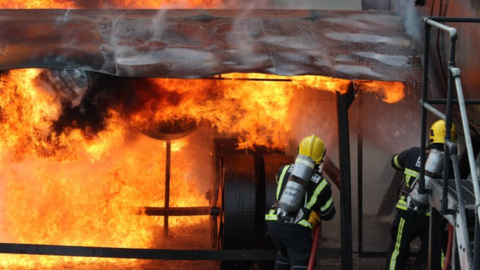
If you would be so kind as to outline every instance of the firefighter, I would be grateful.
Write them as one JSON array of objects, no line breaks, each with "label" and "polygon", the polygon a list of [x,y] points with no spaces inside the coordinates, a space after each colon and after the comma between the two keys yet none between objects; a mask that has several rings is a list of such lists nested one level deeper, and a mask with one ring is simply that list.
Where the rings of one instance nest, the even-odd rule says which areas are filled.
[{"label": "firefighter", "polygon": [[[392,270],[405,269],[407,265],[410,255],[410,243],[419,236],[421,242],[421,246],[415,261],[415,267],[424,267],[427,263],[428,254],[429,232],[430,206],[428,203],[428,195],[418,193],[418,181],[420,173],[421,159],[421,147],[413,147],[393,155],[391,162],[393,168],[404,172],[404,177],[399,194],[399,199],[396,206],[397,212],[396,217],[392,225],[391,232],[392,242],[387,257],[385,269]],[[444,120],[438,120],[431,126],[429,134],[429,144],[427,147],[427,160],[425,166],[425,179],[427,180],[432,177],[441,178],[443,171],[443,155],[446,131]],[[456,142],[456,128],[452,123],[451,132],[451,141]],[[441,162],[435,162],[441,160]]]},{"label": "firefighter", "polygon": [[281,167],[276,176],[277,187],[276,192],[276,200],[266,215],[266,220],[268,232],[278,251],[275,263],[275,270],[307,269],[313,241],[312,236],[312,229],[319,224],[319,220],[330,220],[334,217],[336,212],[333,201],[331,187],[328,181],[321,174],[321,165],[325,157],[326,149],[324,142],[318,136],[312,135],[304,138],[300,143],[295,163]]}]

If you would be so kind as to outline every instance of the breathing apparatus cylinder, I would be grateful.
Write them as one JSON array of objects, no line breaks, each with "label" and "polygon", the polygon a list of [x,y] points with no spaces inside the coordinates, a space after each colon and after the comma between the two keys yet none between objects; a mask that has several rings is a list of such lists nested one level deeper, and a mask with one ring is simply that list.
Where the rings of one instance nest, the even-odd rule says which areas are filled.
[{"label": "breathing apparatus cylinder", "polygon": [[290,214],[295,212],[299,209],[301,201],[305,193],[306,187],[314,172],[315,161],[309,157],[299,154],[296,159],[290,176],[280,197],[278,206],[280,210],[278,214],[279,218],[284,220],[288,218],[292,219],[293,217],[288,217]]},{"label": "breathing apparatus cylinder", "polygon": [[444,152],[436,149],[431,149],[426,162],[425,167],[425,186],[427,189],[431,189],[431,185],[430,184],[431,179],[436,176],[440,176],[443,174],[444,156]]},{"label": "breathing apparatus cylinder", "polygon": [[[436,149],[431,149],[425,164],[425,189],[429,190],[431,187],[430,181],[436,176],[441,176],[443,172],[443,168],[444,152]],[[418,207],[424,207],[428,205],[428,194],[420,194],[418,191],[419,185],[417,180],[409,195],[411,199],[413,204]]]}]

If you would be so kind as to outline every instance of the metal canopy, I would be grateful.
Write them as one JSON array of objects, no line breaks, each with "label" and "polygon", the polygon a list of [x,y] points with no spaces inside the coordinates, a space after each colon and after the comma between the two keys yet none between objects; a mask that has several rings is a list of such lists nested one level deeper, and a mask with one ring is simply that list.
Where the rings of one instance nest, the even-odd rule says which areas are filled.
[{"label": "metal canopy", "polygon": [[329,11],[307,10],[46,10],[0,10],[0,70],[27,68],[76,69],[129,77],[199,78],[234,72],[275,74],[283,76],[304,75],[319,75],[351,80],[368,80],[420,82],[422,72],[421,61],[410,36],[406,32],[397,13],[378,11]]}]

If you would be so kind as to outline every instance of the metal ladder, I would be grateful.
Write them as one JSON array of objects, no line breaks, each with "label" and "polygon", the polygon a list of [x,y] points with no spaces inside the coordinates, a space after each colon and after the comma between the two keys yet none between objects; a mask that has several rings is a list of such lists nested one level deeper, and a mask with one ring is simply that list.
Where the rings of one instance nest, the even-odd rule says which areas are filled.
[{"label": "metal ladder", "polygon": [[[422,109],[422,129],[421,146],[422,150],[419,188],[420,192],[429,193],[429,200],[432,207],[432,212],[430,226],[430,248],[429,269],[441,269],[441,245],[435,236],[441,233],[441,215],[454,227],[455,234],[456,251],[458,251],[460,268],[464,270],[478,269],[480,248],[480,233],[479,222],[480,192],[477,168],[474,155],[466,109],[466,104],[480,105],[480,100],[464,100],[460,69],[455,66],[455,46],[457,38],[457,30],[444,24],[448,22],[457,22],[476,23],[480,22],[479,18],[424,17],[422,20],[424,24],[425,34],[423,86],[423,96],[420,102]],[[427,95],[428,89],[429,37],[431,27],[435,27],[448,33],[450,38],[450,58],[448,64],[447,98],[442,100],[429,100]],[[426,119],[427,110],[446,122],[444,173],[443,179],[432,179],[430,191],[425,189],[425,177]],[[468,156],[468,162],[471,173],[469,179],[461,179],[457,149],[457,145],[451,141],[452,113],[452,105],[458,105],[465,139],[465,145]],[[468,221],[468,214],[474,215],[474,231],[472,239],[470,237],[472,226]],[[439,112],[432,104],[446,104],[446,113]],[[449,158],[453,163],[454,179],[448,179],[449,171]],[[456,90],[457,100],[453,99],[453,90]],[[451,269],[455,269],[453,263]]]}]

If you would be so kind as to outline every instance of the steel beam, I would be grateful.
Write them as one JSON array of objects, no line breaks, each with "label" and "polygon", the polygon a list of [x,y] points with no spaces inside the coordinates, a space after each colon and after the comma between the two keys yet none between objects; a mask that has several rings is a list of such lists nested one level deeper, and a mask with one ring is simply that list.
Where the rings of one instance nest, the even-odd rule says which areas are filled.
[{"label": "steel beam", "polygon": [[338,129],[338,138],[341,180],[341,187],[340,191],[341,201],[341,232],[342,254],[342,270],[353,270],[352,241],[352,229],[351,196],[351,185],[350,162],[349,132],[348,117],[348,109],[354,98],[354,88],[351,82],[348,92],[344,94],[337,93],[337,107]]}]

